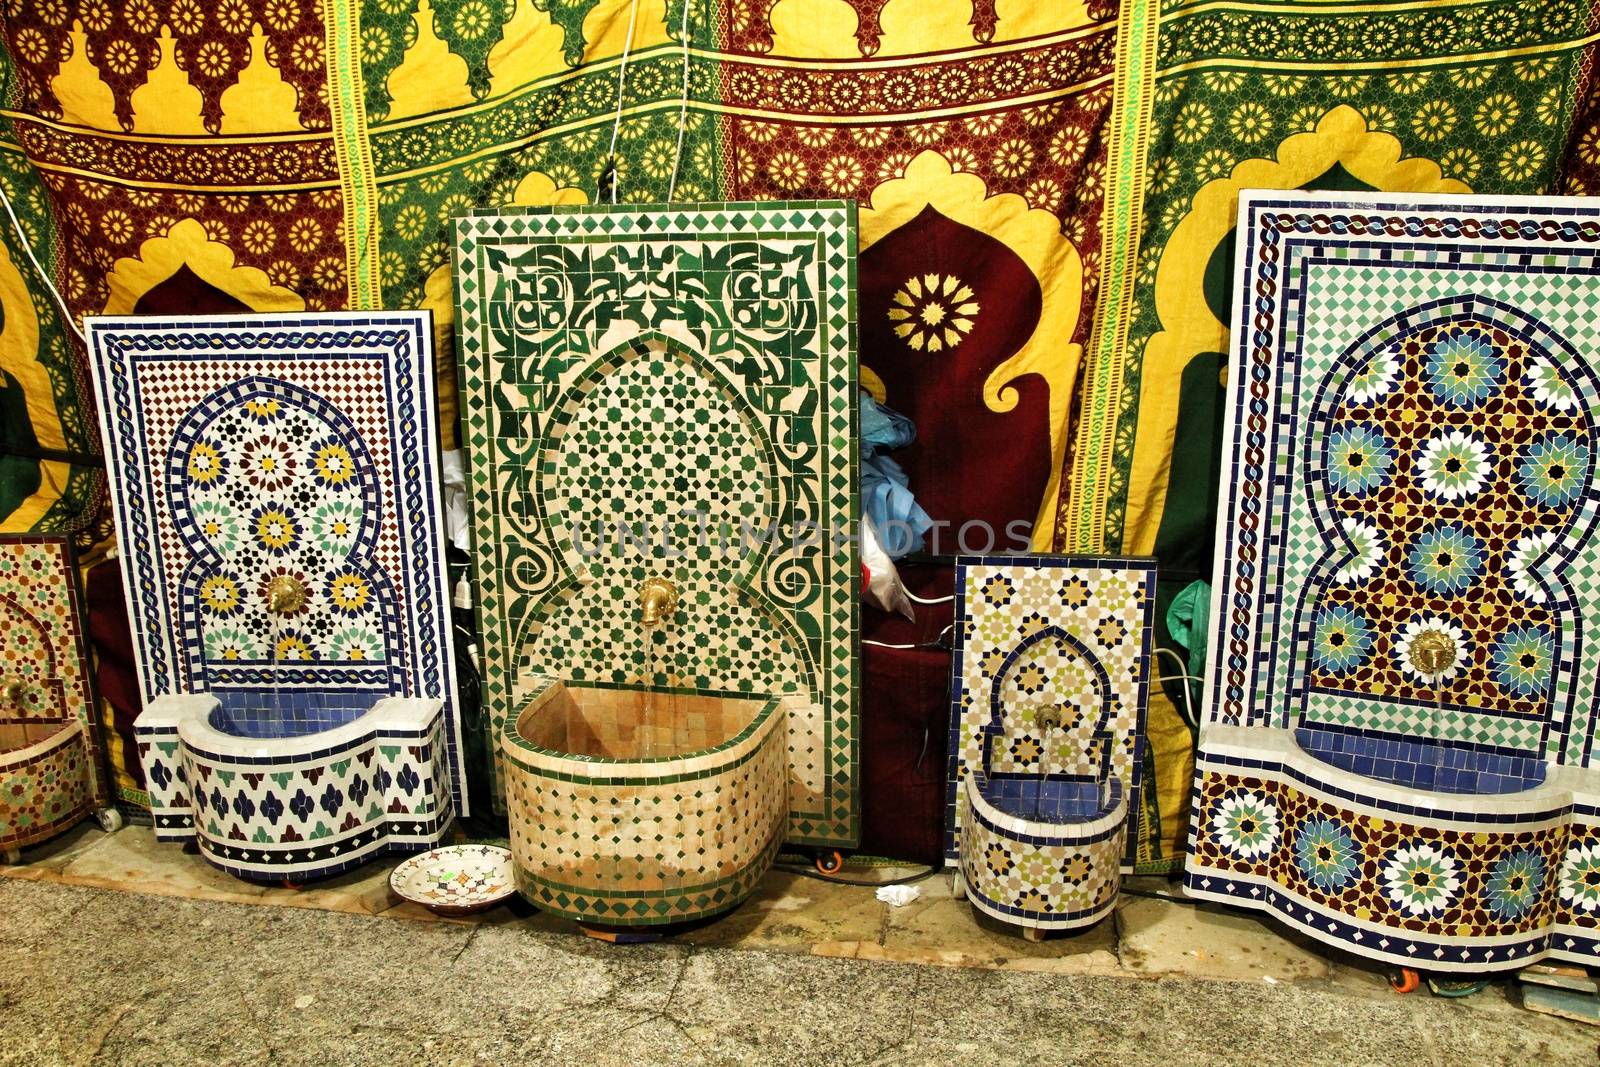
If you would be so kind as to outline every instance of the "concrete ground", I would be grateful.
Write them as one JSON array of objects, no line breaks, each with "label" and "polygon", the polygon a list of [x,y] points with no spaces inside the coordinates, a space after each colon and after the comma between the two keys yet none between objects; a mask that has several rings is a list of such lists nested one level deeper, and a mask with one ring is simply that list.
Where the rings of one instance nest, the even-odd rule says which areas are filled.
[{"label": "concrete ground", "polygon": [[[1350,962],[1332,962],[1247,915],[1126,895],[1116,918],[1083,935],[1030,944],[951,899],[941,877],[920,882],[923,897],[904,909],[879,903],[871,890],[775,872],[753,899],[731,915],[656,945],[614,946],[582,938],[570,925],[513,904],[471,921],[440,921],[387,895],[388,861],[307,890],[257,887],[233,880],[135,827],[108,836],[86,827],[0,870],[0,1065],[17,1064],[654,1064],[963,1064],[1470,1064],[1495,1062],[1596,1063],[1600,1029],[1523,1011],[1509,982],[1462,1001],[1392,993],[1381,972]],[[1132,889],[1167,891],[1166,882],[1135,880]]]}]

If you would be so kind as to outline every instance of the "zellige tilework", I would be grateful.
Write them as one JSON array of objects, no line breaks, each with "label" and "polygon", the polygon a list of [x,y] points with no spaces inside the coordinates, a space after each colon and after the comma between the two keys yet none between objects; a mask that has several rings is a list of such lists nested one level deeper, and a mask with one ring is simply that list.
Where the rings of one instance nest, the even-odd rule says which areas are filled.
[{"label": "zellige tilework", "polygon": [[[966,815],[963,793],[968,778],[984,765],[985,731],[991,732],[988,776],[1014,784],[1037,783],[1041,776],[1069,776],[1090,784],[1104,777],[1119,782],[1124,814],[1139,811],[1142,730],[1148,697],[1150,632],[1156,565],[1149,559],[994,556],[957,559],[955,633],[946,825],[946,865],[960,861]],[[1039,821],[1098,820],[1103,814],[1097,788],[1079,811],[1045,812]],[[1046,727],[1045,711],[1059,718],[1060,724]],[[1119,853],[1121,865],[1131,868],[1132,857]],[[1056,825],[1053,837],[1066,833]]]},{"label": "zellige tilework", "polygon": [[[855,486],[854,205],[840,202],[768,203],[516,210],[458,219],[456,267],[465,445],[469,453],[486,704],[497,739],[547,681],[678,688],[731,697],[802,695],[806,699],[788,715],[789,841],[850,846],[859,838],[857,791]],[[666,577],[678,587],[681,603],[671,623],[647,632],[639,626],[638,588],[650,577]],[[501,763],[499,791],[510,788]]]},{"label": "zellige tilework", "polygon": [[1586,637],[1599,611],[1596,462],[1600,385],[1591,356],[1600,340],[1592,309],[1600,295],[1600,211],[1581,199],[1243,194],[1239,258],[1207,700],[1201,731],[1187,883],[1191,892],[1259,908],[1350,951],[1433,969],[1511,968],[1548,954],[1596,963],[1600,873],[1592,846],[1600,789],[1592,759],[1600,647]]},{"label": "zellige tilework", "polygon": [[96,807],[110,806],[90,677],[84,618],[71,546],[66,538],[46,535],[0,536],[0,848],[14,849],[42,841],[68,828]]},{"label": "zellige tilework", "polygon": [[802,697],[744,699],[551,682],[536,695],[504,738],[510,836],[517,890],[541,909],[600,925],[661,925],[714,915],[742,902],[769,868],[788,830],[787,713],[804,703]]},{"label": "zellige tilework", "polygon": [[413,848],[436,841],[465,803],[445,565],[430,327],[427,312],[400,312],[177,319],[107,318],[89,322],[115,514],[144,706],[136,728],[159,837],[197,837],[208,860],[244,877],[329,874],[385,847]]},{"label": "zellige tilework", "polygon": [[[465,803],[454,755],[459,748],[444,562],[430,329],[425,311],[178,319],[97,319],[90,326],[143,700],[166,694],[248,692],[285,710],[278,719],[312,716],[311,727],[336,725],[383,695],[412,696],[444,700],[456,800]],[[303,601],[283,615],[268,612],[268,586],[279,576],[291,577],[306,590]],[[271,722],[239,722],[246,732],[273,731]],[[248,702],[241,701],[236,719],[249,719]]]}]

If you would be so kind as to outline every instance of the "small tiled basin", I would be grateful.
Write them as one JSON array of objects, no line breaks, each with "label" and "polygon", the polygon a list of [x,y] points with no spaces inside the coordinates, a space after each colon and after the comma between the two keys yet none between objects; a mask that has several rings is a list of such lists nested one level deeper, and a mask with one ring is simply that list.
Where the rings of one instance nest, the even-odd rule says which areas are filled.
[{"label": "small tiled basin", "polygon": [[159,697],[146,708],[135,725],[158,840],[196,840],[203,858],[238,877],[260,880],[301,880],[338,874],[385,850],[418,850],[436,845],[454,817],[441,700],[383,697],[359,714],[348,708],[321,709],[327,717],[254,713],[230,695],[227,703],[210,694]]},{"label": "small tiled basin", "polygon": [[0,847],[10,851],[34,844],[61,832],[89,812],[94,802],[90,773],[92,757],[82,723],[76,721],[66,724],[57,722],[0,724]]},{"label": "small tiled basin", "polygon": [[784,836],[788,814],[786,718],[798,698],[733,696],[551,682],[538,689],[502,740],[515,879],[520,893],[539,908],[584,922],[615,926],[662,925],[717,914],[743,901],[770,865]]},{"label": "small tiled basin", "polygon": [[980,912],[1028,931],[1066,931],[1091,925],[1108,915],[1116,903],[1121,881],[1120,863],[1126,837],[1128,809],[1120,780],[1083,783],[1087,788],[1060,797],[1038,796],[1042,782],[1036,778],[1000,782],[975,772],[965,779],[961,802],[960,879],[956,886]]}]

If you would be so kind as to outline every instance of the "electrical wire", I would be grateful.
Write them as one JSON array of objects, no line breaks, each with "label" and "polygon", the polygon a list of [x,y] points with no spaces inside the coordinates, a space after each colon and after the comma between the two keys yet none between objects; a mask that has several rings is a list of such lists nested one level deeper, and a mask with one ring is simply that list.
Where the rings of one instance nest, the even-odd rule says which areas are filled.
[{"label": "electrical wire", "polygon": [[834,884],[874,888],[886,886],[912,884],[926,879],[940,872],[943,868],[939,866],[930,866],[925,870],[903,879],[891,881],[875,881],[863,879],[852,879],[836,877],[824,874],[812,867],[795,864],[774,863],[773,869],[799,875]]},{"label": "electrical wire", "polygon": [[1203,679],[1187,673],[1187,665],[1173,649],[1157,646],[1155,650],[1157,655],[1165,654],[1178,664],[1179,675],[1158,675],[1154,680],[1158,682],[1180,681],[1184,683],[1181,687],[1185,718],[1190,724],[1195,722],[1191,693],[1191,683],[1203,683]]},{"label": "electrical wire", "polygon": [[901,589],[909,599],[917,603],[925,605],[937,605],[951,602],[955,599],[954,594],[936,598],[922,598],[913,593],[908,589]]},{"label": "electrical wire", "polygon": [[617,202],[618,182],[616,162],[616,149],[622,116],[625,83],[637,19],[639,0],[631,0],[627,33],[619,67],[617,97],[613,129],[607,155],[607,173],[610,179],[611,189],[611,201],[614,206]]},{"label": "electrical wire", "polygon": [[0,202],[24,251],[36,274],[50,292],[61,311],[67,327],[87,346],[87,338],[73,316],[66,302],[55,285],[34,254],[31,244],[14,210],[9,196],[4,189],[0,187]]},{"label": "electrical wire", "polygon": [[905,650],[912,649],[950,649],[945,639],[953,630],[955,624],[951,623],[941,630],[939,634],[931,641],[924,641],[905,644],[888,643],[872,639],[861,639],[861,644],[884,648]]}]

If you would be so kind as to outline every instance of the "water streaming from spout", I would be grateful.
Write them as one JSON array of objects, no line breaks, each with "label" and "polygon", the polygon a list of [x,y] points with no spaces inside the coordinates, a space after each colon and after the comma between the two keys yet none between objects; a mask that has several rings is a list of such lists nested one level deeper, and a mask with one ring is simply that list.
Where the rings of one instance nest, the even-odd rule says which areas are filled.
[{"label": "water streaming from spout", "polygon": [[282,638],[282,618],[278,613],[268,610],[269,626],[268,673],[271,696],[268,710],[273,726],[267,727],[268,731],[276,728],[280,730],[284,718],[282,703],[282,686],[279,657]]},{"label": "water streaming from spout", "polygon": [[659,655],[659,627],[641,627],[645,648],[644,699],[642,713],[643,729],[647,730],[645,756],[652,758],[662,755],[659,744],[659,728],[656,722],[657,706],[656,696]]},{"label": "water streaming from spout", "polygon": [[1040,731],[1040,747],[1039,772],[1034,799],[1034,821],[1045,821],[1044,799],[1050,772],[1051,742],[1051,731],[1055,721],[1052,711],[1036,711],[1036,721]]}]

